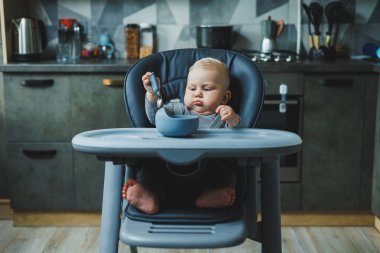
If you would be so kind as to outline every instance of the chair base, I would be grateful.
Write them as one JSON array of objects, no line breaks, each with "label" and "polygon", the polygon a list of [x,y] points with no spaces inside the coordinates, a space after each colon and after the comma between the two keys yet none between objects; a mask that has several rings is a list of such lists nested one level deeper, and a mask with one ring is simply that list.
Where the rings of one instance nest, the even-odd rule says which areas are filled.
[{"label": "chair base", "polygon": [[236,220],[223,223],[213,224],[177,224],[155,223],[138,221],[132,220],[126,217],[122,222],[120,232],[120,240],[124,243],[130,246],[141,247],[168,248],[219,248],[236,246],[244,242],[247,236],[245,223],[243,218]]}]

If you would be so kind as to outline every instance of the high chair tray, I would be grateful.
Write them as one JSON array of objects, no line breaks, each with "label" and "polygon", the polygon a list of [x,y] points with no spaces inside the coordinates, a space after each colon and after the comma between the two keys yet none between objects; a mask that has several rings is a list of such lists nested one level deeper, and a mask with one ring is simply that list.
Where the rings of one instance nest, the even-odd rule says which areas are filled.
[{"label": "high chair tray", "polygon": [[99,157],[113,158],[140,157],[160,157],[167,161],[177,164],[187,164],[195,161],[202,157],[212,156],[213,157],[223,157],[227,154],[236,157],[247,157],[251,153],[257,156],[273,155],[273,151],[278,155],[285,155],[299,151],[302,142],[300,137],[294,133],[276,130],[260,129],[217,129],[199,130],[194,134],[187,137],[176,138],[163,136],[154,128],[117,128],[115,129],[108,129],[96,130],[84,132],[75,136],[72,141],[74,149],[82,152],[95,154]]}]

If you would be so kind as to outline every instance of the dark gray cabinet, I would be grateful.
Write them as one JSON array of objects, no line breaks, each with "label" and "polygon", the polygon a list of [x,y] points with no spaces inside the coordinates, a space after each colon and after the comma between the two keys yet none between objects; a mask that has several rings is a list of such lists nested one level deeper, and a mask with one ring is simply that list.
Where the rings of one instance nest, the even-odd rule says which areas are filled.
[{"label": "dark gray cabinet", "polygon": [[[364,146],[367,135],[364,130],[367,120],[366,115],[368,88],[366,75],[328,74],[321,75],[305,75],[303,134],[302,167],[302,185],[301,189],[302,210],[353,210],[368,209],[368,203],[363,203],[362,197],[362,187],[366,184],[371,184],[370,177],[366,177],[371,167],[362,162],[367,156],[363,153],[363,149],[371,150],[370,146]],[[371,193],[367,192],[367,196]]]},{"label": "dark gray cabinet", "polygon": [[71,125],[72,127],[71,112],[70,81],[68,76],[63,75],[23,74],[4,74],[4,91],[6,115],[7,137],[9,142],[30,142],[63,141],[67,142],[71,140]]},{"label": "dark gray cabinet", "polygon": [[[119,85],[106,86],[102,84],[105,78],[111,82],[124,79],[122,75],[94,75],[74,75],[71,77],[72,93],[72,103],[73,109],[72,113],[73,119],[73,135],[85,131],[97,129],[126,127],[130,126],[124,105],[123,86]],[[98,161],[95,157],[74,152],[74,168],[75,192],[75,205],[77,210],[100,210],[101,206],[104,174],[104,162]]]},{"label": "dark gray cabinet", "polygon": [[94,74],[90,75],[82,75],[79,74],[71,76],[72,109],[73,125],[73,134],[90,130],[107,128],[128,127],[130,126],[124,104],[123,85],[111,85],[109,86],[103,85],[103,81],[106,80],[112,82],[123,80],[123,75],[98,75]]},{"label": "dark gray cabinet", "polygon": [[74,206],[74,188],[72,158],[72,149],[70,143],[12,143],[7,145],[8,155],[11,164],[11,168],[8,173],[10,179],[11,201],[12,208],[18,211],[21,210],[71,210]]},{"label": "dark gray cabinet", "polygon": [[[375,150],[374,153],[378,155],[374,155],[373,172],[373,178],[372,183],[373,181],[372,194],[372,204],[371,208],[374,214],[379,218],[380,218],[380,154],[380,141],[380,89],[378,89],[377,96],[377,103],[376,124],[375,146]],[[380,84],[380,77],[379,79],[379,86]]]},{"label": "dark gray cabinet", "polygon": [[[71,75],[46,73],[30,74],[20,74],[4,73],[3,77],[4,83],[5,110],[6,120],[8,164],[7,173],[10,183],[10,190],[11,204],[15,211],[26,210],[42,210],[46,211],[65,210],[72,210],[95,211],[101,209],[104,169],[103,163],[97,161],[95,157],[73,152],[71,142],[74,135],[80,132],[96,129],[105,128],[128,127],[129,124],[123,101],[123,89],[120,80],[124,79],[124,74],[79,74]],[[114,84],[116,79],[117,86],[103,86],[104,78]]]}]

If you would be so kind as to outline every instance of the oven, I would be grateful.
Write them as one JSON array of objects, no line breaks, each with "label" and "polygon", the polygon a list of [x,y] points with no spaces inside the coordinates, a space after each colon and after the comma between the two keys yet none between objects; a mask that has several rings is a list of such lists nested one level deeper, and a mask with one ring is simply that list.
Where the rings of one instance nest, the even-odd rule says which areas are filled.
[{"label": "oven", "polygon": [[[265,94],[264,103],[260,116],[255,126],[257,128],[275,129],[288,131],[296,133],[302,137],[302,114],[303,94],[302,75],[294,73],[264,73]],[[301,152],[281,157],[280,161],[281,171],[281,182],[300,182],[301,174],[301,167],[300,163],[301,159]]]}]

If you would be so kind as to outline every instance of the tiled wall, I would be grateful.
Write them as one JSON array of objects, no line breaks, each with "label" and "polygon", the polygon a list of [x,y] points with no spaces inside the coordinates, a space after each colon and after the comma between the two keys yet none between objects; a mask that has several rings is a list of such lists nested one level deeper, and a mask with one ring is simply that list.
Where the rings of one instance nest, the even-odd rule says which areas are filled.
[{"label": "tiled wall", "polygon": [[[297,35],[296,22],[297,24],[298,0],[83,0],[79,1],[67,0],[31,0],[32,14],[38,15],[45,23],[48,29],[49,46],[52,54],[57,40],[57,19],[62,18],[75,18],[83,24],[87,24],[90,37],[95,43],[101,33],[109,33],[112,37],[118,52],[118,57],[124,57],[124,25],[128,23],[150,23],[157,26],[158,51],[179,48],[196,47],[195,32],[195,26],[201,24],[234,24],[234,49],[259,49],[261,40],[260,27],[260,22],[270,16],[275,20],[284,19],[286,26],[284,33],[278,39],[278,49],[296,51]],[[351,53],[359,55],[364,44],[368,42],[380,44],[380,0],[341,0],[346,7],[348,13],[344,22],[340,27],[339,43],[348,48]],[[302,40],[301,48],[303,53],[308,49],[307,30],[307,19],[305,14],[302,10]],[[322,19],[322,33],[326,32],[326,17]],[[331,1],[327,0],[317,0],[324,6]],[[304,0],[307,5],[313,0]]]}]

